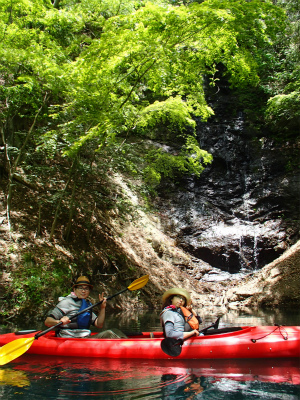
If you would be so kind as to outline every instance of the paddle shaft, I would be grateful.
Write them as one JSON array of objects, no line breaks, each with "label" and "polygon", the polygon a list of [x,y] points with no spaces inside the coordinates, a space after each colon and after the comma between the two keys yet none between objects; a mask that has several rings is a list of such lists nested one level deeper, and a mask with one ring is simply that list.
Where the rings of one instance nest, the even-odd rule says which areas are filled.
[{"label": "paddle shaft", "polygon": [[[101,304],[105,300],[102,300],[86,308],[75,314],[69,318],[71,320],[75,318],[81,314],[88,311],[97,306]],[[42,336],[53,330],[58,327],[62,325],[63,323],[61,320],[59,323],[53,326],[52,326],[45,330],[35,335],[35,339],[37,339]],[[127,287],[119,292],[116,293],[106,298],[106,300],[109,300],[118,295],[129,289]]]},{"label": "paddle shaft", "polygon": [[201,333],[206,332],[207,330],[214,327],[215,328],[217,328],[219,324],[219,321],[221,317],[218,317],[216,321],[211,325],[205,328],[204,328],[198,332]]}]

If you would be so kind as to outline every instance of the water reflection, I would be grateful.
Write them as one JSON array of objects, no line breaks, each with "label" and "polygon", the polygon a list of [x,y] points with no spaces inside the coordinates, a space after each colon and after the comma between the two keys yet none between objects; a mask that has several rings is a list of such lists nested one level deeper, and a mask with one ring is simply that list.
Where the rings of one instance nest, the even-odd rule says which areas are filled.
[{"label": "water reflection", "polygon": [[27,374],[22,371],[8,368],[4,368],[0,370],[0,386],[15,386],[20,387],[29,386],[30,382],[26,375]]},{"label": "water reflection", "polygon": [[[78,399],[89,397],[112,399],[205,399],[223,398],[237,399],[239,393],[243,391],[243,399],[257,398],[271,398],[298,399],[300,384],[300,368],[298,359],[270,360],[144,360],[106,360],[82,358],[34,356],[26,355],[13,362],[1,372],[8,376],[15,374],[14,379],[15,386],[22,387],[22,391],[18,390],[16,397],[9,387],[13,382],[6,382],[0,391],[4,398],[10,400],[18,398],[22,398],[31,400],[44,398],[51,399]],[[30,382],[30,388],[19,383]],[[266,394],[262,397],[258,396],[259,392]]]}]

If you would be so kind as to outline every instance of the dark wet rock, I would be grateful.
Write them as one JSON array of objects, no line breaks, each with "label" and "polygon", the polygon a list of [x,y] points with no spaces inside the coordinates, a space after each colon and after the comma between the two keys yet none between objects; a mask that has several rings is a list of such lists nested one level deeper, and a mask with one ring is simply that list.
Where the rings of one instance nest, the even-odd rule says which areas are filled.
[{"label": "dark wet rock", "polygon": [[277,143],[271,138],[269,132],[254,132],[243,112],[232,113],[232,98],[227,90],[218,95],[218,103],[213,105],[216,115],[206,123],[198,122],[197,136],[201,147],[211,153],[214,159],[198,179],[189,178],[181,182],[181,190],[169,184],[162,188],[161,196],[164,201],[157,201],[164,216],[164,225],[166,232],[176,239],[178,245],[191,255],[206,262],[215,268],[231,273],[254,271],[273,261],[300,238],[299,229],[300,211],[299,207],[300,191],[300,145],[295,141]]}]

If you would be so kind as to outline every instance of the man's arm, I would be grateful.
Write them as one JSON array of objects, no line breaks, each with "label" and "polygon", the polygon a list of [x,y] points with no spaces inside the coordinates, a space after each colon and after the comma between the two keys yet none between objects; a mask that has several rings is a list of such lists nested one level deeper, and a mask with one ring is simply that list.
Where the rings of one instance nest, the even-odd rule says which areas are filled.
[{"label": "man's arm", "polygon": [[60,320],[57,320],[52,317],[48,316],[45,321],[44,324],[48,327],[54,326],[61,322],[63,322],[63,325],[65,325],[71,322],[71,321],[67,316],[63,316]]}]

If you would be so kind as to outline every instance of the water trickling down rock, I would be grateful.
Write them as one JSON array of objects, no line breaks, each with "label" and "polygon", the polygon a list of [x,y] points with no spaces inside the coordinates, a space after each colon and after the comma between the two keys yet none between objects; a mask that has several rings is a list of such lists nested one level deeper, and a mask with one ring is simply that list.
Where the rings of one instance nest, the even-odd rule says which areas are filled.
[{"label": "water trickling down rock", "polygon": [[213,267],[210,271],[200,274],[195,266],[195,271],[201,280],[216,281],[230,279],[237,274],[254,271],[273,261],[299,239],[300,199],[300,168],[288,169],[289,161],[300,159],[299,144],[288,142],[276,144],[267,131],[259,135],[251,128],[244,113],[239,110],[232,116],[232,98],[226,89],[223,94],[218,96],[217,104],[212,105],[216,114],[208,123],[198,122],[197,136],[201,147],[211,153],[214,158],[213,163],[205,169],[200,178],[188,178],[182,182],[180,190],[170,184],[162,189],[161,197],[158,201],[165,216],[165,228],[177,241],[178,245],[198,259],[205,261]]}]

